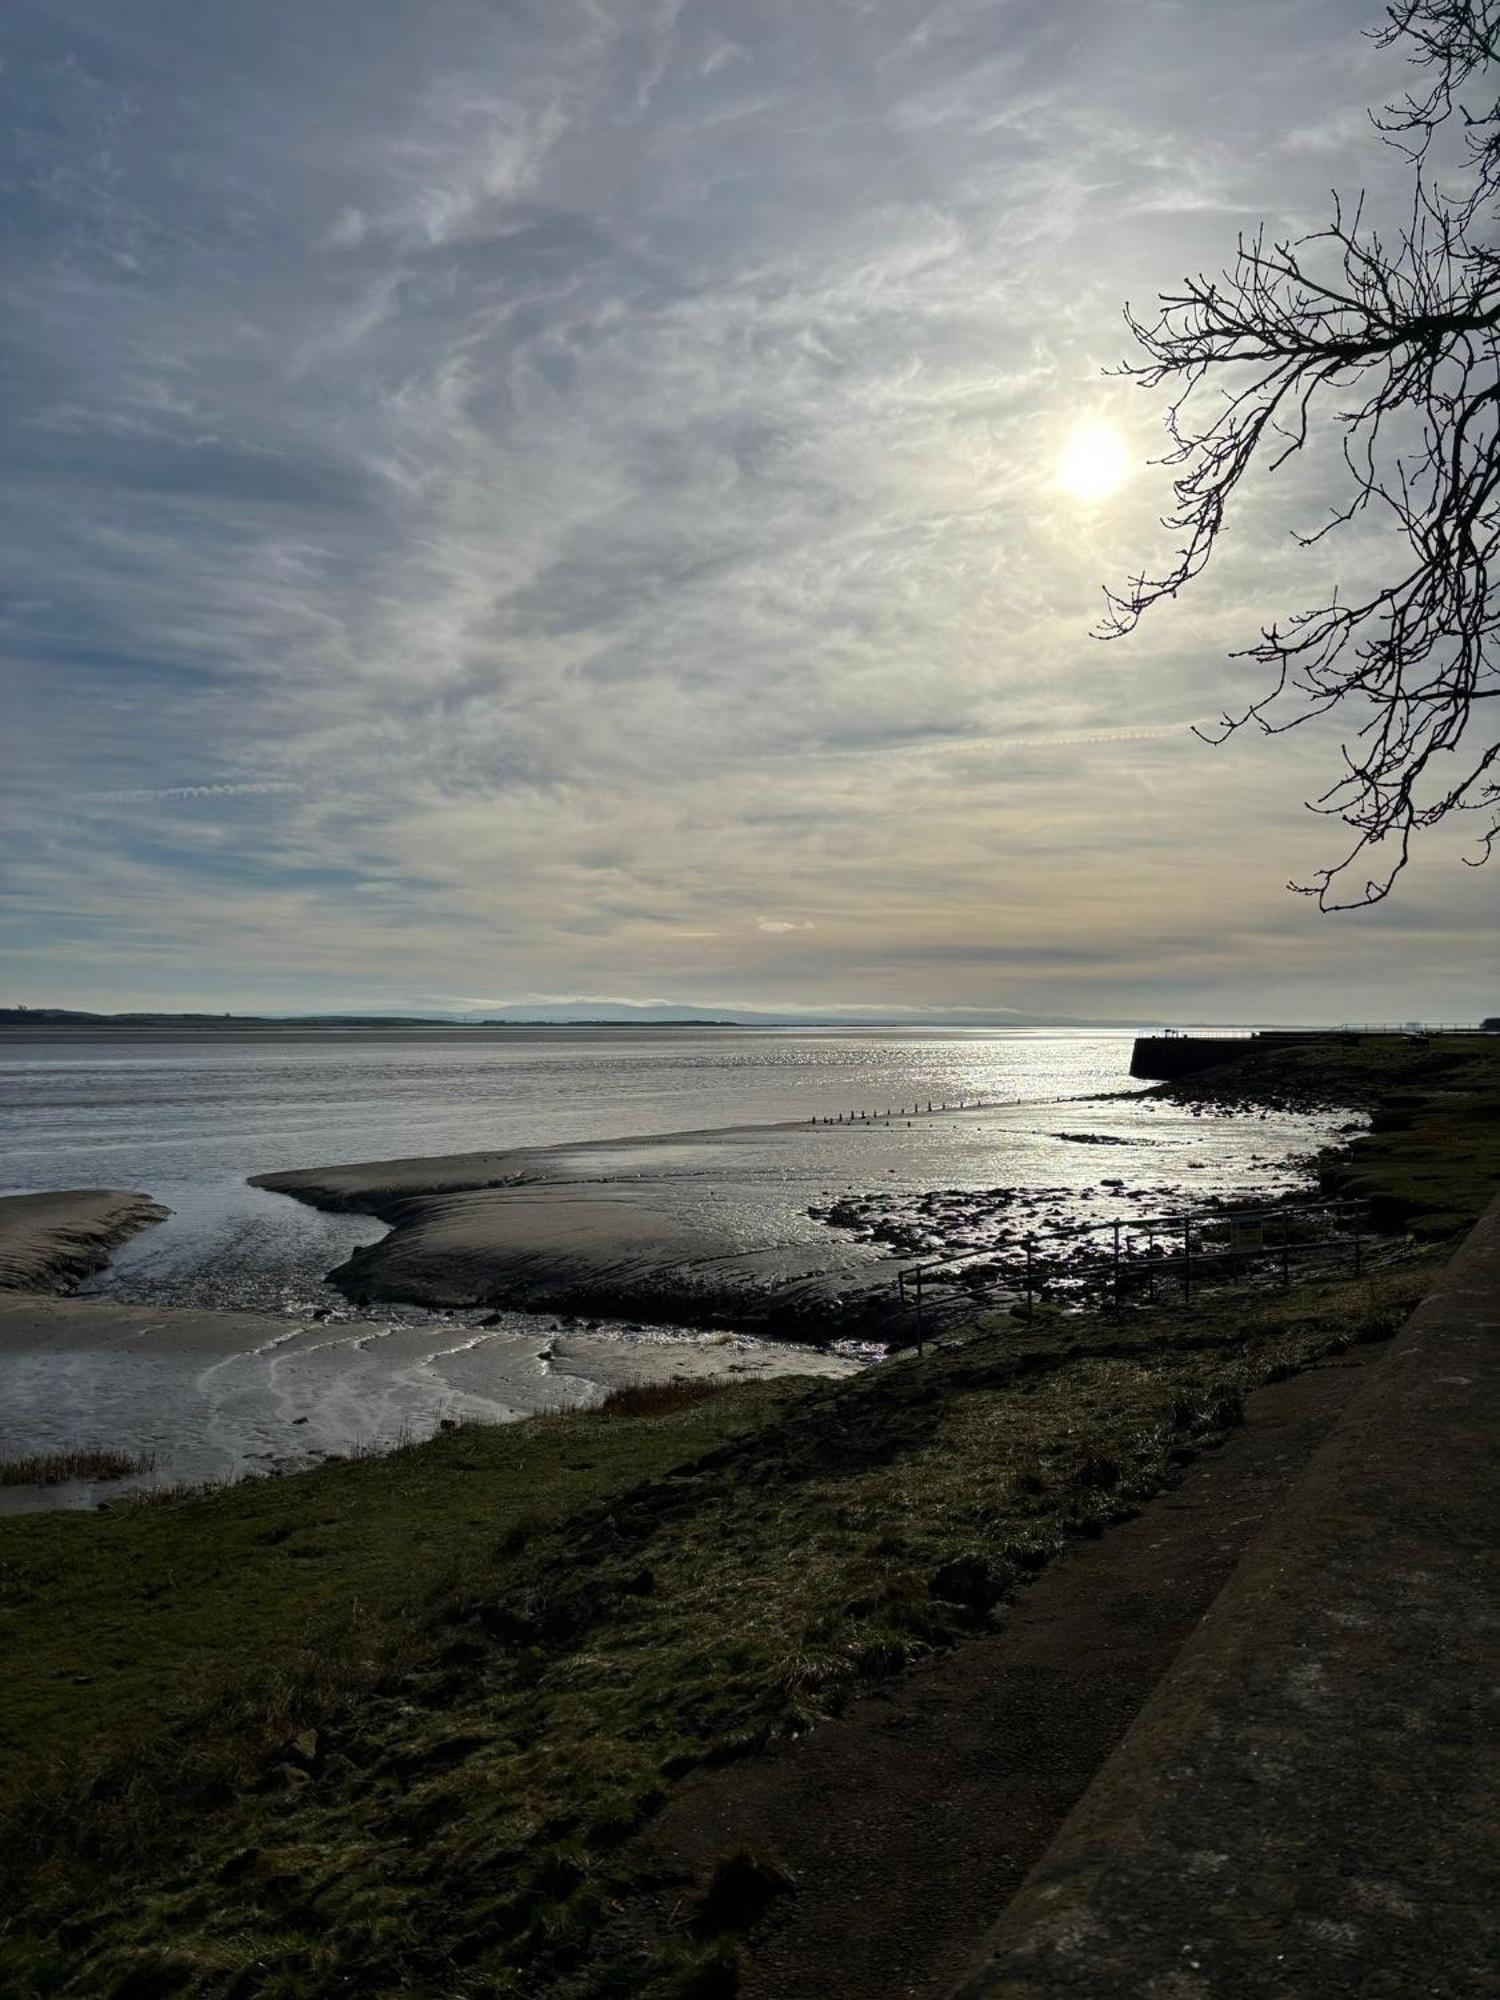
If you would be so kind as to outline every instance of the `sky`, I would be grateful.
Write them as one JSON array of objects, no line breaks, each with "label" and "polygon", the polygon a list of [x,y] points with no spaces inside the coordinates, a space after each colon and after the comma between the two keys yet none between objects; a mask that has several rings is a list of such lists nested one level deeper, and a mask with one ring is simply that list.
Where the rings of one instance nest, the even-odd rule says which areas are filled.
[{"label": "sky", "polygon": [[[1332,779],[1337,739],[1311,731],[1209,749],[1190,732],[1259,688],[1227,654],[1327,583],[1330,550],[1300,556],[1286,532],[1322,519],[1316,463],[1248,493],[1209,575],[1125,642],[1093,640],[1102,584],[1166,552],[1160,399],[1102,373],[1130,351],[1120,309],[1224,261],[1241,229],[1315,227],[1334,185],[1394,200],[1398,174],[1363,115],[1401,83],[1399,61],[1362,38],[1378,6],[1295,0],[555,0],[11,0],[0,20],[0,672],[4,681],[3,1004],[236,1009],[464,1009],[588,999],[923,1016],[944,1011],[1234,1020],[1465,1019],[1500,1009],[1493,872],[1464,868],[1456,839],[1434,836],[1390,903],[1334,918],[1285,888],[1342,850],[1301,802]],[[1111,495],[1080,499],[1057,471],[1079,426],[1106,423],[1125,444],[1131,474]]]}]

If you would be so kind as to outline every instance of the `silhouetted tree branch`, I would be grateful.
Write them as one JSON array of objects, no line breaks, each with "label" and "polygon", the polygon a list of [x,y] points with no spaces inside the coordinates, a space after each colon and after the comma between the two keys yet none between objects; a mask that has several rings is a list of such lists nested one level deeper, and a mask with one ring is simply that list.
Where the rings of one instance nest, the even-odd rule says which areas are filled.
[{"label": "silhouetted tree branch", "polygon": [[[1351,722],[1340,772],[1312,809],[1342,819],[1357,837],[1343,859],[1296,887],[1330,910],[1381,900],[1407,862],[1414,834],[1454,814],[1480,814],[1474,867],[1486,861],[1500,835],[1500,741],[1483,706],[1500,695],[1494,649],[1500,616],[1491,588],[1500,532],[1500,106],[1492,94],[1500,35],[1500,0],[1398,0],[1376,40],[1405,47],[1427,86],[1373,115],[1377,129],[1412,162],[1412,203],[1393,240],[1335,196],[1332,222],[1300,240],[1241,237],[1232,269],[1161,297],[1153,320],[1125,317],[1145,357],[1117,371],[1151,389],[1167,383],[1175,503],[1163,524],[1182,539],[1164,574],[1135,576],[1109,599],[1101,637],[1127,633],[1158,600],[1175,596],[1204,570],[1218,542],[1230,500],[1253,463],[1273,472],[1332,426],[1348,476],[1347,497],[1322,526],[1295,539],[1310,547],[1369,512],[1395,528],[1395,553],[1379,586],[1330,600],[1263,628],[1259,642],[1237,654],[1268,670],[1264,692],[1240,711],[1224,713],[1215,742],[1251,723],[1274,735],[1336,709]],[[1455,116],[1464,130],[1456,186],[1439,185],[1430,165],[1434,135]],[[1369,872],[1362,890],[1336,901],[1354,864]],[[1479,106],[1460,101],[1468,86],[1482,93]]]}]

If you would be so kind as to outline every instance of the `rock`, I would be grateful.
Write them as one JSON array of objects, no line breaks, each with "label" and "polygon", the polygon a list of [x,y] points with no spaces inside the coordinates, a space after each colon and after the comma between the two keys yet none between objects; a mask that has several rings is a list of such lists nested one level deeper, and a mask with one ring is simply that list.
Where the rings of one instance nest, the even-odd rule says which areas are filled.
[{"label": "rock", "polygon": [[931,1578],[929,1587],[932,1597],[980,1613],[988,1612],[1004,1593],[1010,1579],[997,1563],[986,1555],[974,1553],[959,1556],[942,1565]]}]

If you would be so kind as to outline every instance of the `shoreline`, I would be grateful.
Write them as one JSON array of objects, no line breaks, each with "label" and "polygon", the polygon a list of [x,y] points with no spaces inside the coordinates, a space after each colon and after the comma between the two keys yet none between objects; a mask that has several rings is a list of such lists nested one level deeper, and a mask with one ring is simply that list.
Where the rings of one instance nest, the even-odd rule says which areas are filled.
[{"label": "shoreline", "polygon": [[435,1317],[430,1324],[172,1304],[73,1295],[70,1287],[101,1269],[112,1250],[168,1212],[137,1191],[62,1190],[0,1197],[0,1366],[5,1370],[0,1455],[11,1461],[106,1447],[153,1461],[151,1470],[119,1476],[0,1487],[0,1517],[86,1509],[118,1501],[301,1471],[423,1440],[459,1422],[493,1424],[588,1410],[621,1388],[685,1383],[732,1386],[792,1376],[835,1380],[861,1371],[867,1360],[753,1337],[665,1328],[602,1329],[535,1315],[490,1327]]},{"label": "shoreline", "polygon": [[[196,1957],[206,1995],[225,1946],[305,1972],[371,1976],[361,1944],[373,1908],[404,1944],[384,1983],[441,1984],[454,1934],[474,1939],[476,1974],[543,1994],[567,1989],[530,1912],[555,1907],[591,1972],[625,1952],[637,1993],[711,1968],[715,1943],[670,1922],[664,1935],[622,1939],[606,1907],[629,1919],[642,1884],[631,1841],[688,1782],[722,1780],[734,1800],[755,1755],[805,1760],[804,1738],[921,1663],[1005,1629],[1033,1576],[1137,1514],[1148,1542],[1146,1575],[1160,1575],[1160,1531],[1179,1510],[1141,1512],[1242,1424],[1248,1394],[1386,1337],[1403,1308],[1409,1273],[1375,1300],[1326,1286],[1268,1308],[1241,1298],[1201,1314],[972,1326],[968,1338],[838,1383],[744,1385],[664,1417],[568,1416],[553,1426],[460,1427],[415,1449],[149,1508],[6,1524],[7,1550],[24,1582],[17,1716],[27,1754],[0,1809],[0,1851],[28,1865],[22,1919],[0,1946],[18,1992],[43,1992],[53,1971],[100,1992]],[[76,1864],[118,1783],[140,1802],[124,1843],[104,1855],[111,1916],[81,1932]],[[852,1768],[851,1824],[883,1795],[866,1746]],[[265,1907],[265,1881],[286,1882],[297,1894],[295,1929]],[[102,1614],[131,1639],[98,1667],[91,1641]],[[78,1778],[59,1788],[49,1750],[74,1744]],[[158,1892],[166,1880],[192,1886],[192,1901]]]},{"label": "shoreline", "polygon": [[[127,1296],[46,1298],[102,1266],[113,1246],[164,1213],[141,1193],[67,1191],[0,1201],[0,1249],[26,1218],[28,1290],[0,1292],[0,1348],[16,1381],[9,1448],[63,1447],[87,1431],[174,1457],[170,1478],[255,1474],[427,1434],[445,1417],[502,1420],[585,1402],[623,1367],[646,1380],[701,1371],[756,1375],[796,1368],[857,1366],[828,1351],[842,1341],[902,1349],[925,1329],[897,1279],[923,1259],[958,1264],[925,1292],[927,1338],[1012,1305],[1015,1247],[1066,1207],[1080,1242],[1057,1259],[1055,1296],[1077,1307],[1090,1226],[1176,1204],[1204,1216],[1257,1199],[1266,1207],[1351,1176],[1350,1125],[1332,1126],[1326,1114],[1372,1100],[1341,1077],[1268,1078],[1263,1057],[1204,1078],[1125,1093],[938,1111],[875,1126],[791,1120],[256,1173],[250,1184],[330,1212],[373,1215],[388,1231],[327,1274],[354,1313],[132,1300]],[[1234,1181],[1255,1165],[1252,1119],[1276,1094],[1298,1111],[1323,1115],[1320,1152],[1293,1165],[1294,1128],[1272,1129],[1285,1171],[1278,1193]],[[1018,1158],[1012,1187],[935,1187],[947,1174],[972,1172],[977,1158],[1047,1141],[1099,1186],[1037,1187]],[[1191,1146],[1220,1160],[1220,1193],[1183,1186]],[[142,1370],[165,1370],[166,1404],[149,1421],[133,1379]],[[1139,1114],[1140,1101],[1165,1100],[1165,1140]],[[78,1412],[71,1429],[47,1414],[42,1379],[54,1380],[53,1409]],[[380,1305],[416,1307],[419,1321],[381,1321]],[[879,1182],[879,1160],[900,1162],[907,1185]],[[736,1351],[707,1360],[702,1345],[728,1339]],[[210,1468],[205,1440],[234,1437]],[[225,1396],[241,1415],[220,1421]],[[1221,1146],[1211,1127],[1238,1131]]]},{"label": "shoreline", "polygon": [[422,1156],[257,1174],[250,1184],[334,1212],[366,1213],[389,1226],[384,1239],[357,1250],[326,1278],[353,1303],[583,1314],[749,1332],[824,1347],[840,1339],[898,1342],[909,1320],[895,1293],[895,1267],[889,1258],[815,1228],[784,1231],[782,1241],[747,1242],[743,1222],[732,1214],[735,1158],[742,1149],[790,1146],[828,1124],[783,1120],[486,1152]]},{"label": "shoreline", "polygon": [[[152,1471],[123,1478],[0,1487],[0,1517],[87,1508],[113,1500],[306,1472],[346,1459],[386,1454],[464,1423],[497,1426],[588,1411],[619,1388],[687,1383],[730,1387],[791,1377],[833,1380],[863,1372],[860,1359],[764,1341],[651,1335],[639,1340],[540,1322],[529,1334],[448,1325],[420,1339],[398,1325],[355,1319],[333,1325],[247,1312],[136,1305],[39,1293],[0,1293],[0,1363],[20,1363],[31,1391],[13,1399],[9,1426],[27,1425],[23,1437],[6,1436],[3,1456],[47,1455],[88,1443],[152,1456]],[[111,1415],[95,1426],[47,1425],[47,1405],[89,1397]],[[37,1415],[37,1373],[50,1385]],[[133,1399],[130,1380],[139,1374],[146,1387]]]},{"label": "shoreline", "polygon": [[[326,1278],[353,1303],[593,1314],[746,1331],[820,1345],[846,1338],[901,1345],[917,1337],[921,1323],[900,1290],[901,1273],[926,1259],[1018,1260],[1025,1232],[1135,1217],[1168,1206],[1201,1214],[1261,1197],[1264,1205],[1314,1188],[1305,1162],[1281,1134],[1282,1155],[1219,1161],[1217,1187],[1196,1191],[1179,1169],[1206,1164],[1182,1155],[1164,1188],[1155,1155],[1167,1141],[1144,1130],[1033,1130],[1040,1119],[1068,1125],[1070,1106],[1125,1105],[1155,1097],[1143,1089],[1111,1097],[1030,1100],[921,1112],[871,1124],[785,1121],[535,1147],[369,1161],[255,1174],[250,1184],[330,1212],[367,1214],[387,1225],[388,1235],[355,1251]],[[1090,1163],[1071,1186],[1039,1183],[1017,1157],[1006,1186],[941,1184],[1039,1138],[1051,1148],[1053,1176],[1079,1158]],[[871,1150],[907,1130],[963,1127],[957,1156]],[[986,1307],[1004,1307],[1017,1293],[1001,1274],[983,1285]],[[944,1315],[978,1305],[952,1283]],[[1334,1135],[1326,1123],[1306,1131],[1307,1144],[1322,1146]],[[1248,1120],[1233,1106],[1223,1116],[1240,1137]],[[1130,1164],[1132,1185],[1108,1168],[1117,1161]],[[900,1169],[909,1185],[878,1185]]]}]

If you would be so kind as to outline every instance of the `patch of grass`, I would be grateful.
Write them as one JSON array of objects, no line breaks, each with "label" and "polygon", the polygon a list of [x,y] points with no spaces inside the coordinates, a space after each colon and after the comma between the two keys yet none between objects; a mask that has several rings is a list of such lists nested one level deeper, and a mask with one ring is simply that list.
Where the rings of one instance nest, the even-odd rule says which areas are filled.
[{"label": "patch of grass", "polygon": [[155,1469],[155,1453],[130,1453],[102,1448],[82,1446],[58,1452],[37,1454],[0,1460],[0,1486],[53,1485],[76,1481],[110,1481],[149,1473]]},{"label": "patch of grass", "polygon": [[307,2000],[337,1991],[548,1996],[733,1992],[736,1931],[672,1940],[651,1963],[612,1961],[608,1922],[621,1850],[684,1773],[799,1735],[879,1678],[1002,1617],[1007,1596],[1067,1543],[1133,1511],[1239,1420],[1246,1391],[1395,1324],[1420,1287],[1421,1266],[1271,1295],[1231,1295],[1152,1315],[995,1318],[949,1346],[838,1383],[739,1385],[663,1414],[590,1413],[490,1430],[459,1430],[402,1453],[157,1508],[0,1522],[1,1637],[13,1666],[4,1727],[12,1772],[0,1862],[23,1887],[0,1922],[0,1989],[15,1995],[185,1994]]},{"label": "patch of grass", "polygon": [[164,1791],[175,1802],[228,1797],[255,1783],[284,1740],[360,1699],[414,1656],[430,1657],[432,1598],[521,1555],[568,1517],[768,1418],[803,1385],[785,1382],[736,1390],[732,1406],[702,1405],[655,1424],[601,1423],[592,1417],[542,1418],[504,1427],[460,1427],[419,1446],[329,1465],[315,1472],[192,1492],[153,1491],[98,1513],[33,1514],[0,1519],[0,1651],[26,1668],[10,1674],[0,1717],[0,1815],[12,1856],[44,1850],[63,1821],[76,1814],[72,1846],[106,1856],[150,1841],[158,1815],[151,1799]]},{"label": "patch of grass", "polygon": [[597,1410],[599,1415],[633,1417],[666,1415],[701,1403],[720,1393],[726,1385],[716,1379],[696,1380],[680,1378],[666,1382],[646,1382],[623,1385],[612,1389]]}]

